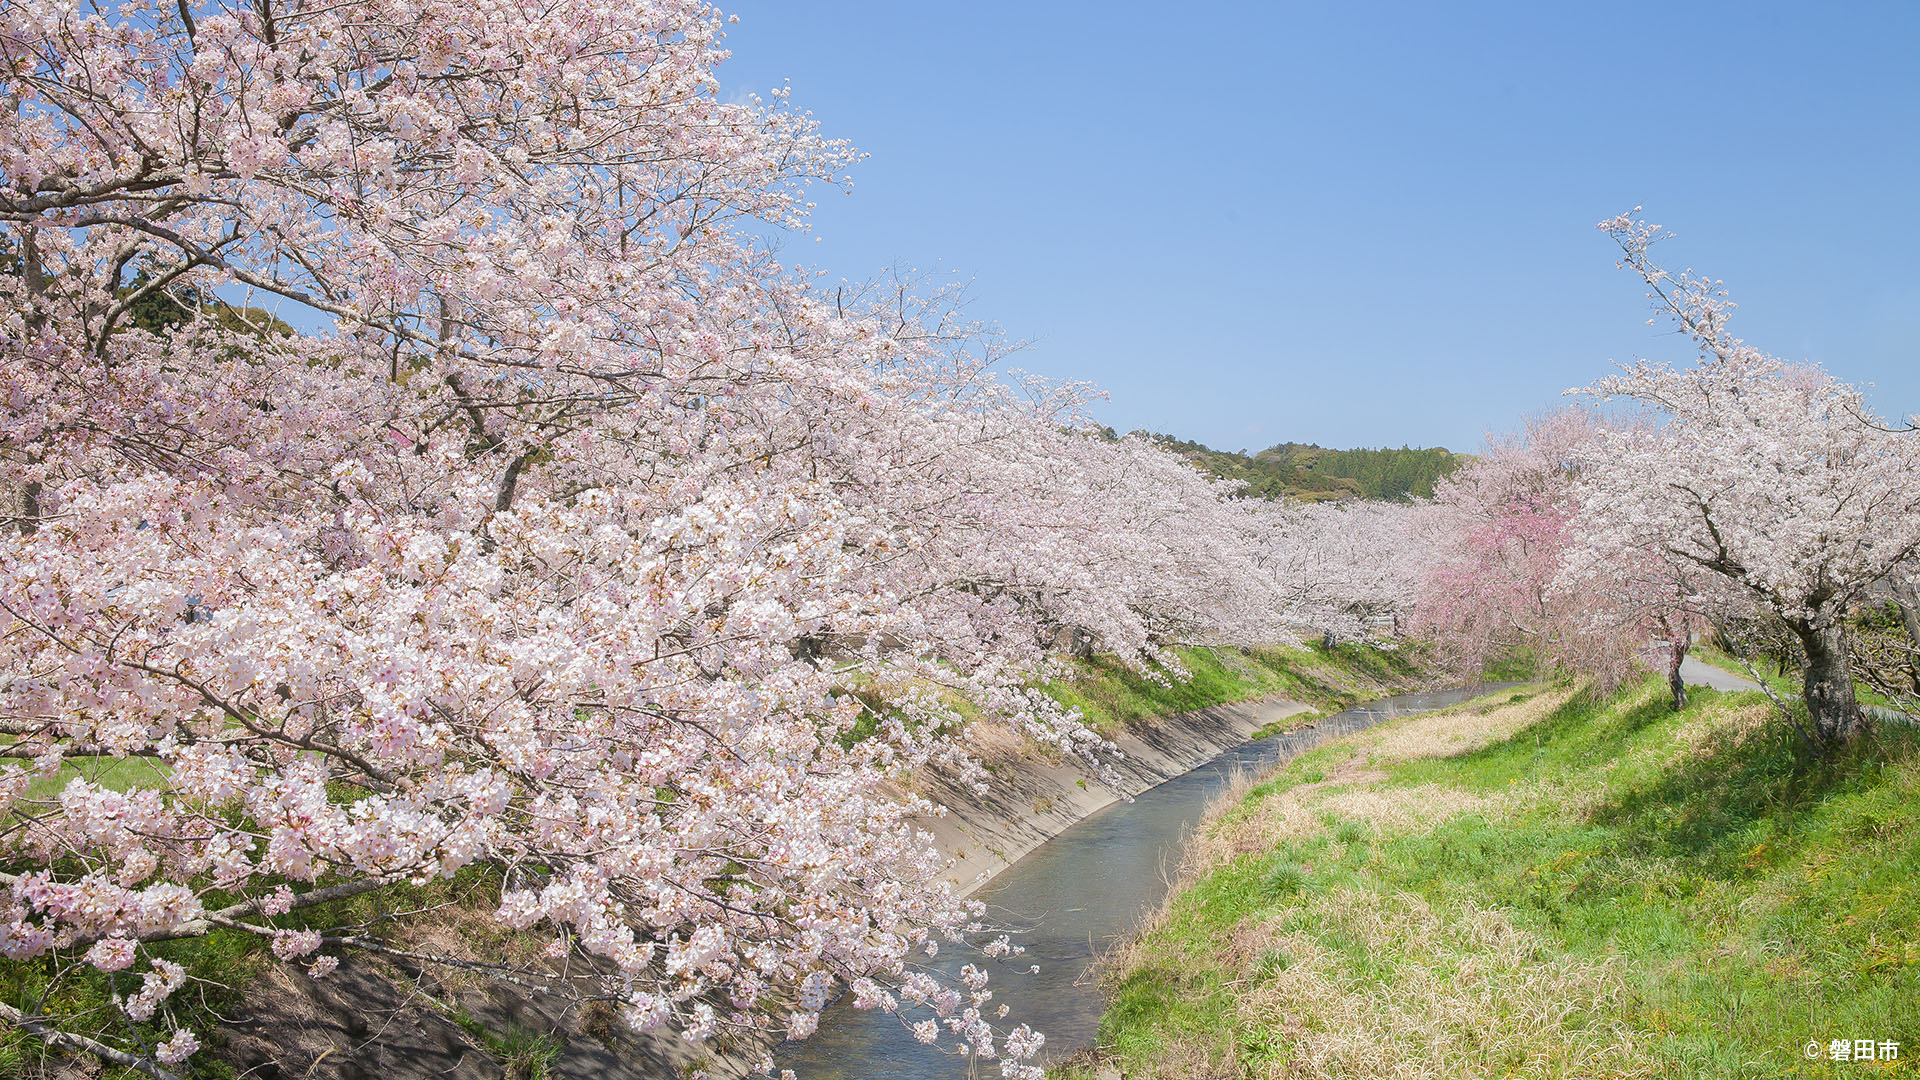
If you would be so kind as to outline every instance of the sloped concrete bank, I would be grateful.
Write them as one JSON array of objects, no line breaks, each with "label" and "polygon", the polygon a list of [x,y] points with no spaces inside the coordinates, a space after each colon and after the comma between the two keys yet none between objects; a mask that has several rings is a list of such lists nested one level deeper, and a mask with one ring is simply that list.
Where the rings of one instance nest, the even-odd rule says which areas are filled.
[{"label": "sloped concrete bank", "polygon": [[949,878],[962,892],[969,892],[1070,826],[1118,800],[1132,796],[1208,762],[1223,751],[1246,742],[1258,730],[1314,711],[1313,706],[1278,696],[1227,704],[1128,725],[1114,740],[1122,755],[1113,765],[1120,784],[1111,787],[1090,778],[1086,765],[1057,755],[1049,757],[1015,741],[984,747],[981,756],[993,779],[983,795],[936,774],[925,782],[923,793],[950,810],[943,818],[922,822],[935,836],[939,849],[956,859]]}]

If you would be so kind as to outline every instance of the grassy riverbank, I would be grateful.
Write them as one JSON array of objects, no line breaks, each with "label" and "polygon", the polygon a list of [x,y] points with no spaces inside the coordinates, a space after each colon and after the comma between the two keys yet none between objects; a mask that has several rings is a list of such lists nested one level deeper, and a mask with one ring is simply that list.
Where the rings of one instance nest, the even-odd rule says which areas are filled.
[{"label": "grassy riverbank", "polygon": [[[1688,710],[1672,714],[1653,680],[1599,702],[1567,690],[1528,690],[1374,729],[1302,757],[1228,806],[1197,838],[1185,883],[1144,935],[1114,961],[1101,1073],[1152,1077],[1798,1077],[1915,1075],[1920,1055],[1920,828],[1920,744],[1910,730],[1886,731],[1840,760],[1809,762],[1760,695],[1698,691]],[[1834,1039],[1876,1041],[1874,1062],[1831,1061]],[[1901,1043],[1898,1060],[1878,1060],[1880,1042]]]},{"label": "grassy riverbank", "polygon": [[1073,662],[1074,674],[1068,679],[1043,685],[1042,689],[1061,703],[1080,708],[1091,727],[1110,733],[1125,724],[1220,705],[1276,695],[1311,704],[1323,711],[1337,711],[1360,701],[1421,685],[1426,677],[1422,654],[1413,646],[1385,649],[1348,643],[1329,649],[1318,646],[1272,647],[1249,649],[1179,648],[1175,650],[1192,677],[1184,681],[1156,682],[1108,657]]}]

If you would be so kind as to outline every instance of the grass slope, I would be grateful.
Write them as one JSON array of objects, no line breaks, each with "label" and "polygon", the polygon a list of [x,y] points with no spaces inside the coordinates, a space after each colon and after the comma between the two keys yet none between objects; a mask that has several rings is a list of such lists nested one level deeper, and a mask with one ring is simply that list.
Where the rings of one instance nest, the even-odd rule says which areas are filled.
[{"label": "grass slope", "polygon": [[[1301,758],[1226,807],[1196,839],[1186,882],[1140,939],[1115,960],[1101,1054],[1130,1077],[1582,1077],[1741,1078],[1901,1076],[1920,1074],[1920,738],[1910,729],[1885,730],[1841,760],[1811,762],[1759,694],[1698,693],[1687,711],[1671,713],[1652,679],[1601,702],[1567,690],[1529,690],[1374,729]],[[1833,1062],[1827,1050],[1833,1039],[1900,1043],[1898,1060]]]},{"label": "grass slope", "polygon": [[1288,697],[1330,711],[1418,683],[1423,676],[1422,658],[1411,646],[1386,650],[1346,642],[1331,649],[1313,646],[1246,649],[1180,648],[1175,650],[1192,677],[1183,681],[1157,682],[1107,656],[1073,663],[1072,677],[1044,685],[1041,689],[1060,703],[1080,709],[1091,727],[1109,734],[1127,723],[1272,695]]}]

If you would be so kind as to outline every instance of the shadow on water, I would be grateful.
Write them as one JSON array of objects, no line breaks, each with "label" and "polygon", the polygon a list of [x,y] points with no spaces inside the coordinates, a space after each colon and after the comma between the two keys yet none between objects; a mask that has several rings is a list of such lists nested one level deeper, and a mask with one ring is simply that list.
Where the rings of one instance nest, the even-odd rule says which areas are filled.
[{"label": "shadow on water", "polygon": [[[1055,1060],[1092,1044],[1106,999],[1086,973],[1096,959],[1133,930],[1165,898],[1172,859],[1210,802],[1242,772],[1261,773],[1324,742],[1391,718],[1440,709],[1517,683],[1389,696],[1316,721],[1314,728],[1246,743],[1134,797],[1102,809],[1038,847],[975,894],[987,904],[990,924],[1023,929],[1015,938],[1027,951],[1003,963],[987,962],[974,950],[947,945],[929,966],[950,976],[970,962],[991,972],[989,1015],[1002,1003],[1012,1006],[1007,1024],[1027,1023],[1047,1036],[1043,1060]],[[974,1061],[917,1044],[899,1016],[853,1009],[845,999],[827,1009],[814,1036],[804,1042],[783,1044],[775,1053],[776,1068],[791,1068],[805,1080],[943,1080],[1000,1074],[996,1062]],[[932,1013],[921,1007],[910,1018],[921,1020]],[[941,1043],[951,1047],[953,1039],[943,1030]]]}]

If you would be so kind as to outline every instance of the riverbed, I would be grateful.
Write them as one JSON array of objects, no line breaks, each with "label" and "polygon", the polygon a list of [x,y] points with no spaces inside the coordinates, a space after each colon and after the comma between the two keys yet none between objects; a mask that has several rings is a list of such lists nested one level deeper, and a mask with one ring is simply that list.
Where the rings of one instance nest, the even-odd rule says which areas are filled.
[{"label": "riverbed", "polygon": [[[1015,938],[1027,951],[1002,963],[986,962],[977,951],[947,945],[928,966],[950,975],[969,962],[990,970],[994,995],[989,1011],[1004,1003],[1012,1008],[1006,1024],[1025,1023],[1047,1035],[1042,1060],[1057,1060],[1093,1043],[1106,998],[1088,973],[1096,958],[1135,930],[1165,898],[1183,840],[1213,800],[1241,773],[1261,773],[1324,742],[1392,718],[1437,710],[1513,684],[1412,693],[1384,698],[1317,720],[1310,727],[1242,744],[1127,801],[1107,806],[1040,845],[977,892],[993,924],[1023,930]],[[845,999],[827,1009],[814,1036],[804,1042],[783,1044],[775,1053],[777,1068],[791,1068],[804,1080],[952,1080],[1000,1074],[996,1063],[975,1061],[916,1043],[905,1023],[929,1015],[923,1008],[906,1017],[854,1010]]]}]

